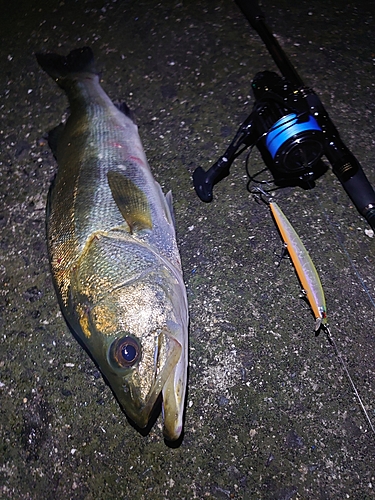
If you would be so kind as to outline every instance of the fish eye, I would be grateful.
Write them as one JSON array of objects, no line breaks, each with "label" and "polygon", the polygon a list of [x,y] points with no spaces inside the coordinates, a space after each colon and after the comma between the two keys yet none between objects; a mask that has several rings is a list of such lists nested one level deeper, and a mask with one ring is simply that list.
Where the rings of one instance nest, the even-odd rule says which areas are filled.
[{"label": "fish eye", "polygon": [[110,350],[111,359],[115,361],[117,365],[123,368],[128,368],[132,366],[137,362],[138,362],[141,356],[141,348],[138,341],[134,337],[126,336],[115,340],[112,344]]}]

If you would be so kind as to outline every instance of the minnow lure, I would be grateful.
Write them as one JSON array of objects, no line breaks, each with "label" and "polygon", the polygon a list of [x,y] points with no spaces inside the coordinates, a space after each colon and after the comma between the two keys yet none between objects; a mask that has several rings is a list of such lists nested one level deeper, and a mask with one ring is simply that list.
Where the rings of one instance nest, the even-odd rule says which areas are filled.
[{"label": "minnow lure", "polygon": [[268,202],[272,213],[302,285],[304,293],[315,315],[315,332],[319,331],[322,326],[329,342],[333,347],[347,376],[353,390],[358,400],[371,429],[375,435],[375,428],[355,385],[344,360],[332,335],[327,322],[327,313],[324,293],[320,279],[314,264],[301,240],[291,224],[278,205],[274,202]]},{"label": "minnow lure", "polygon": [[270,202],[269,205],[274,218],[295,268],[299,279],[302,285],[303,292],[313,311],[315,318],[315,331],[319,330],[321,326],[327,323],[326,305],[324,293],[318,273],[309,254],[298,235],[291,224],[278,205],[274,202]]}]

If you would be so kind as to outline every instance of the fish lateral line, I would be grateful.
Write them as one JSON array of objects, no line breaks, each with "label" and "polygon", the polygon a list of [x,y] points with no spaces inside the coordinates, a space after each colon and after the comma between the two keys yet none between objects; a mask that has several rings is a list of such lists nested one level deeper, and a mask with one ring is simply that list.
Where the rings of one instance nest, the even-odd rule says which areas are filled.
[{"label": "fish lateral line", "polygon": [[[100,84],[91,48],[83,47],[63,56],[53,53],[36,54],[39,64],[66,93],[70,106],[69,119],[50,136],[51,148],[56,142],[58,172],[50,191],[47,214],[47,241],[53,281],[62,311],[71,331],[97,365],[129,419],[139,428],[155,424],[152,413],[162,391],[164,410],[164,435],[170,440],[179,440],[182,430],[188,372],[188,303],[174,227],[171,195],[164,195],[148,164],[136,126],[124,105],[115,106]],[[115,290],[138,273],[143,282],[138,279],[139,286],[129,286]],[[127,350],[128,345],[139,354],[135,357]],[[125,373],[123,368],[132,366],[132,370]],[[173,322],[177,328],[168,328]]]}]

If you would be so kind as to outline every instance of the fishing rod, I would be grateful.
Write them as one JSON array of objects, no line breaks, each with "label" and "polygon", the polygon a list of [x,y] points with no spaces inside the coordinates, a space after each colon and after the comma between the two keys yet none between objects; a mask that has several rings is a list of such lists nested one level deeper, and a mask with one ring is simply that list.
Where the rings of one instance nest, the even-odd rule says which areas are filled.
[{"label": "fishing rod", "polygon": [[[212,201],[213,186],[229,175],[232,163],[245,149],[257,146],[266,165],[273,175],[275,184],[281,187],[289,185],[299,185],[307,189],[314,187],[314,181],[328,169],[322,161],[323,154],[330,163],[333,171],[358,210],[365,218],[373,229],[375,229],[375,193],[358,161],[342,141],[337,130],[319,98],[311,88],[307,87],[265,23],[264,16],[256,0],[235,0],[245,16],[264,42],[283,77],[274,72],[264,71],[256,74],[252,82],[252,86],[255,102],[251,113],[242,124],[225,152],[206,173],[200,166],[194,171],[193,181],[196,192],[200,199],[205,202]],[[269,203],[273,216],[287,248],[315,317],[315,328],[317,333],[323,330],[340,361],[372,431],[375,435],[375,428],[328,325],[324,292],[316,269],[308,253],[291,224],[275,203]]]},{"label": "fishing rod", "polygon": [[361,215],[365,217],[370,226],[375,230],[375,193],[359,162],[342,141],[336,128],[315,91],[306,86],[294,67],[265,23],[265,17],[256,0],[235,0],[245,16],[264,42],[282,75],[268,71],[258,72],[251,83],[255,102],[251,113],[242,124],[224,154],[206,171],[200,166],[193,172],[193,183],[197,194],[202,201],[207,202],[213,201],[213,186],[229,175],[232,163],[245,149],[257,146],[266,165],[273,175],[275,184],[281,187],[298,185],[306,189],[314,188],[316,179],[328,169],[321,157],[326,157],[346,192]]}]

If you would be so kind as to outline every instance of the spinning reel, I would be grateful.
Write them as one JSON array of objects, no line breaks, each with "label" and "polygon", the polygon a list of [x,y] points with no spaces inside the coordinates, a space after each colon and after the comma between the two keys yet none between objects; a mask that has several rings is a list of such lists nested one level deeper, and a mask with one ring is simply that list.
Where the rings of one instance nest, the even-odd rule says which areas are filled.
[{"label": "spinning reel", "polygon": [[207,172],[198,166],[193,175],[193,181],[196,192],[202,201],[208,202],[212,200],[213,186],[229,175],[232,163],[247,148],[257,147],[266,165],[272,173],[275,183],[279,186],[299,185],[305,188],[313,188],[315,180],[328,169],[321,159],[323,155],[329,160],[333,170],[356,207],[374,229],[375,227],[375,194],[358,161],[342,141],[337,130],[319,98],[311,88],[306,87],[293,66],[264,22],[264,17],[255,0],[236,0],[248,20],[261,37],[275,61],[283,76],[267,71],[257,73],[252,82],[252,86],[255,102],[251,113],[242,124],[225,152]]}]

